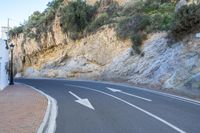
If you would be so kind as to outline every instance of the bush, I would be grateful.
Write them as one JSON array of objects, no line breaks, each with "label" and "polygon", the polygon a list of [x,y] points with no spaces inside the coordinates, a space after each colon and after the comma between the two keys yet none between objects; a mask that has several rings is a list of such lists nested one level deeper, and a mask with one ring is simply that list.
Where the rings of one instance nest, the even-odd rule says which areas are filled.
[{"label": "bush", "polygon": [[192,4],[187,6],[187,5],[182,7],[175,15],[173,23],[171,29],[171,35],[175,40],[179,40],[183,38],[187,35],[194,32],[200,31],[200,4]]},{"label": "bush", "polygon": [[136,33],[132,35],[131,38],[132,43],[132,47],[136,52],[137,54],[141,54],[140,46],[142,45],[142,42],[145,38],[146,40],[146,34],[144,33]]},{"label": "bush", "polygon": [[45,13],[39,13],[41,12],[37,11],[35,12],[29,17],[28,21],[24,23],[23,30],[24,34],[28,37],[32,39],[34,39],[38,40],[40,37],[42,33],[46,31],[46,18],[44,14]]},{"label": "bush", "polygon": [[156,13],[150,16],[150,23],[151,25],[149,31],[165,31],[163,30],[168,31],[170,29],[173,18],[173,15],[169,15],[167,12],[167,14],[163,14],[158,12],[159,13]]},{"label": "bush", "polygon": [[132,1],[128,3],[122,10],[121,15],[124,16],[131,16],[136,14],[140,12],[142,13],[143,8],[144,4],[144,2],[143,1],[139,1],[135,2],[136,1]]},{"label": "bush", "polygon": [[104,25],[109,23],[109,17],[107,13],[103,13],[101,14],[100,14],[98,18],[97,18],[93,21],[92,22],[88,27],[87,30],[87,32],[94,32],[99,28]]},{"label": "bush", "polygon": [[22,25],[18,27],[15,27],[8,32],[10,33],[8,33],[10,37],[18,36],[19,34],[23,32],[23,26]]},{"label": "bush", "polygon": [[88,25],[91,21],[93,17],[94,13],[95,12],[91,13],[91,10],[93,10],[93,7],[86,4],[86,2],[81,0],[76,0],[78,1],[73,1],[68,3],[68,5],[64,8],[61,19],[61,26],[63,33],[74,34],[72,35],[82,33],[84,30]]},{"label": "bush", "polygon": [[45,33],[50,30],[52,26],[52,22],[54,21],[55,17],[57,11],[59,6],[60,6],[63,1],[64,0],[53,0],[53,1],[48,3],[47,8],[44,12],[40,13],[39,11],[35,11],[32,15],[30,15],[27,21],[21,26],[17,27],[10,31],[10,36],[14,36],[19,34],[17,33],[22,33],[22,32],[28,37],[32,39],[34,39],[39,40],[42,33]]},{"label": "bush", "polygon": [[126,18],[120,21],[116,30],[119,37],[123,39],[130,38],[132,42],[132,47],[136,52],[137,54],[141,54],[140,45],[141,47],[142,42],[146,37],[145,31],[150,24],[150,18],[148,16],[144,15],[137,14],[136,16],[133,16],[129,18]]},{"label": "bush", "polygon": [[118,12],[120,8],[118,2],[114,1],[112,1],[108,6],[107,10],[106,8],[106,12],[110,17],[114,17],[118,15]]},{"label": "bush", "polygon": [[141,31],[145,30],[148,25],[150,24],[149,21],[149,17],[145,15],[138,14],[134,16],[131,16],[133,17],[123,19],[119,22],[117,27],[116,30],[118,37],[123,38],[121,39],[125,39],[129,37],[133,34],[138,32]]},{"label": "bush", "polygon": [[142,43],[143,40],[145,39],[146,33],[149,33],[157,31],[169,30],[173,19],[175,4],[173,0],[147,0],[143,1],[134,1],[130,2],[127,6],[125,6],[120,14],[122,19],[119,21],[116,30],[119,37],[123,39],[129,38],[131,39],[133,44],[133,48],[136,52],[136,53],[140,54],[140,48],[139,48]]}]

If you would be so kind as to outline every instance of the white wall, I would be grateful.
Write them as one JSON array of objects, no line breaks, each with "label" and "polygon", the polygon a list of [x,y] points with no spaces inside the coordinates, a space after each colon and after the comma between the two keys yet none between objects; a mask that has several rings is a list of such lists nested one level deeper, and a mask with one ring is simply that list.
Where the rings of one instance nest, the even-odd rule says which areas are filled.
[{"label": "white wall", "polygon": [[9,58],[8,54],[8,50],[6,48],[5,40],[4,42],[1,38],[0,40],[0,91],[4,89],[8,84],[8,72],[6,70],[6,64],[8,64]]}]

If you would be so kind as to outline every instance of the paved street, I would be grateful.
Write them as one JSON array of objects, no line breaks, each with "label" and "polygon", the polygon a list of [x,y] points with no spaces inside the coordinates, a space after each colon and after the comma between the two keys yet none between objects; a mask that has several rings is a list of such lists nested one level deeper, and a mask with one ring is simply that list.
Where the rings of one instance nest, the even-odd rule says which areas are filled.
[{"label": "paved street", "polygon": [[163,94],[158,94],[150,91],[140,90],[135,88],[113,84],[103,83],[91,81],[52,80],[48,79],[17,79],[16,82],[24,83],[32,86],[44,92],[57,100],[58,108],[58,112],[56,129],[56,133],[200,133],[200,103],[194,101],[190,101],[171,96],[166,96]]}]

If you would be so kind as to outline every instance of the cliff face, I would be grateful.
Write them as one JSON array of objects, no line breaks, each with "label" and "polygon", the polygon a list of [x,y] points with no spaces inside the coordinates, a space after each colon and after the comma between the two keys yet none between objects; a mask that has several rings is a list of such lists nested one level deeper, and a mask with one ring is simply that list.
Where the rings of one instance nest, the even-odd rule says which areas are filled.
[{"label": "cliff face", "polygon": [[155,33],[157,34],[149,35],[150,37],[144,44],[143,50],[145,54],[144,57],[136,56],[132,56],[128,53],[130,53],[130,49],[114,59],[112,63],[106,68],[103,74],[104,79],[115,79],[141,85],[147,85],[152,87],[177,89],[183,91],[193,93],[199,95],[200,89],[199,91],[200,85],[199,83],[200,79],[200,39],[194,37],[194,35],[189,37],[183,41],[176,43],[169,47],[167,43],[166,33]]},{"label": "cliff face", "polygon": [[73,41],[69,39],[66,35],[62,33],[59,22],[59,18],[56,18],[53,27],[52,32],[47,33],[47,35],[42,37],[40,41],[36,41],[28,38],[24,38],[24,35],[22,34],[16,38],[13,39],[13,43],[16,44],[15,54],[15,58],[17,66],[17,71],[20,72],[21,70],[24,76],[39,77],[72,77],[76,78],[85,77],[85,78],[90,77],[99,76],[101,72],[105,68],[107,64],[111,63],[114,57],[118,56],[125,50],[130,47],[131,43],[128,41],[122,41],[118,39],[115,32],[113,28],[108,28],[108,26],[103,27],[97,32],[82,39],[77,41]]},{"label": "cliff face", "polygon": [[147,40],[143,44],[142,49],[145,53],[143,57],[134,53],[131,55],[131,42],[128,40],[121,40],[117,38],[115,31],[111,26],[104,26],[96,32],[76,41],[72,41],[67,35],[62,33],[60,25],[60,19],[56,17],[51,30],[47,34],[43,34],[39,41],[37,40],[26,38],[24,34],[21,34],[12,39],[13,43],[16,45],[15,50],[15,63],[17,72],[22,74],[22,76],[29,77],[73,78],[78,79],[93,79],[108,80],[123,81],[140,85],[145,85],[160,88],[171,88],[176,89],[197,95],[200,95],[200,40],[193,35],[186,38],[181,42],[175,43],[168,46],[167,33],[156,33],[149,35]]},{"label": "cliff face", "polygon": [[74,42],[61,32],[58,19],[57,18],[53,27],[53,31],[41,39],[41,43],[35,41],[30,39],[23,39],[23,34],[12,40],[16,45],[15,56],[18,72],[22,73],[23,76],[28,77],[58,77],[65,78],[88,79],[115,80],[120,81],[124,81],[136,84],[160,88],[173,88],[199,95],[200,87],[199,81],[200,79],[200,43],[199,39],[194,37],[194,35],[189,37],[182,42],[176,43],[169,47],[167,43],[167,33],[157,33],[149,35],[149,39],[146,40],[143,45],[144,56],[142,57],[136,54],[131,55],[131,44],[130,40],[124,41],[117,39],[115,30],[106,26],[102,28],[97,32],[82,39]]}]

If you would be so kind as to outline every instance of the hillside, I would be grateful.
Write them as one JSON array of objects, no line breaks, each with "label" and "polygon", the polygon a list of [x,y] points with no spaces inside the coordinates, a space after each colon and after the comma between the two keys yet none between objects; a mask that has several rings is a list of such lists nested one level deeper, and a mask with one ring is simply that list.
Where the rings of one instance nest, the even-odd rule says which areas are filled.
[{"label": "hillside", "polygon": [[[200,31],[199,4],[189,4],[182,7],[175,14],[175,8],[179,3],[170,0],[168,1],[156,0],[141,2],[142,1],[102,0],[98,2],[91,0],[86,3],[78,0],[74,2],[63,0],[55,0],[48,4],[48,8],[43,12],[34,12],[25,24],[10,31],[10,35],[12,42],[16,45],[15,52],[15,60],[16,70],[18,74],[27,77],[42,77],[80,79],[111,80],[132,83],[138,85],[143,85],[151,87],[176,89],[190,94],[200,95],[200,57],[200,40],[194,36]],[[189,10],[193,10],[193,14],[187,14]]]}]

